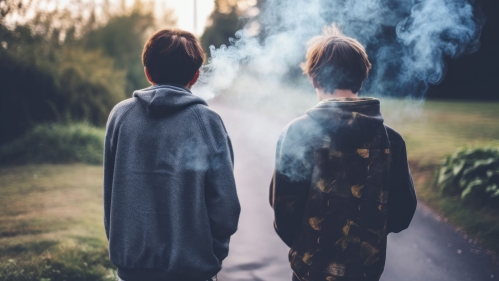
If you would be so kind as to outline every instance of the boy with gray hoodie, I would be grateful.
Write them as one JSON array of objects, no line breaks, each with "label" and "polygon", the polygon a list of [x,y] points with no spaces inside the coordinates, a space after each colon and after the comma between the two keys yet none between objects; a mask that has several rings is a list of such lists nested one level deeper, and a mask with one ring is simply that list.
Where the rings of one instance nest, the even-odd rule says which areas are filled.
[{"label": "boy with gray hoodie", "polygon": [[106,131],[104,161],[104,218],[106,234],[109,240],[110,259],[118,268],[118,276],[124,281],[143,280],[196,281],[215,280],[224,259],[228,255],[229,237],[236,232],[240,210],[233,172],[233,153],[230,140],[220,116],[208,107],[205,101],[193,95],[189,90],[199,77],[204,54],[198,40],[190,33],[179,30],[160,30],[150,37],[145,45],[142,57],[145,73],[152,86],[134,92],[133,97],[116,105],[109,117]]},{"label": "boy with gray hoodie", "polygon": [[270,201],[275,213],[275,230],[282,240],[290,247],[289,260],[294,273],[293,280],[306,281],[378,281],[384,269],[388,233],[402,231],[408,227],[416,208],[416,198],[407,160],[406,147],[403,139],[396,131],[385,125],[380,110],[380,101],[373,98],[359,98],[358,94],[371,66],[364,48],[357,40],[343,35],[335,26],[326,29],[325,34],[311,40],[304,71],[311,79],[320,101],[316,106],[307,111],[305,115],[294,120],[283,130],[277,145],[276,170],[271,184]]}]

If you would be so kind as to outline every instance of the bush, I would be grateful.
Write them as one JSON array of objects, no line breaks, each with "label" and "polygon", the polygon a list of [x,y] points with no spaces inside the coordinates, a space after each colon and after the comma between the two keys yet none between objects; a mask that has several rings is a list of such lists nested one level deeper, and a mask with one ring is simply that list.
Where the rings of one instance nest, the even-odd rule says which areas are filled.
[{"label": "bush", "polygon": [[34,125],[46,122],[71,122],[86,121],[98,126],[103,126],[113,106],[127,97],[125,93],[125,71],[115,69],[113,59],[103,55],[101,51],[89,51],[74,47],[70,48],[63,46],[48,48],[44,45],[19,44],[22,48],[12,43],[7,50],[0,50],[0,82],[2,86],[0,97],[3,101],[0,105],[0,145],[6,143],[23,134]]},{"label": "bush", "polygon": [[480,203],[488,203],[497,204],[499,200],[499,146],[490,145],[486,147],[470,148],[460,148],[455,153],[450,156],[446,157],[444,163],[439,172],[438,177],[438,185],[441,191],[446,194],[456,195],[460,195],[461,199],[476,201]]},{"label": "bush", "polygon": [[20,138],[0,148],[0,164],[52,163],[60,163],[83,162],[93,164],[101,164],[103,156],[103,142],[105,133],[104,130],[87,124],[80,123],[72,125],[52,124],[44,124],[36,126]]},{"label": "bush", "polygon": [[[14,19],[7,25],[0,15],[0,100],[0,146],[5,144],[24,134],[36,124],[51,122],[71,123],[76,122],[88,122],[96,126],[103,126],[113,106],[130,96],[134,90],[149,86],[148,82],[144,75],[140,54],[147,35],[151,32],[155,25],[155,19],[152,8],[143,8],[138,0],[132,9],[123,7],[121,11],[111,11],[104,5],[90,9],[86,3],[72,3],[70,10],[42,11],[36,8],[40,1],[15,1],[32,7],[26,9],[34,13],[18,21]],[[21,9],[0,0],[0,14],[3,8]]]},{"label": "bush", "polygon": [[83,45],[89,50],[102,50],[103,55],[113,59],[115,63],[115,68],[122,70],[126,72],[124,87],[125,92],[128,96],[135,90],[150,86],[144,74],[141,55],[146,38],[145,34],[150,34],[151,29],[154,25],[154,17],[152,13],[138,10],[131,11],[131,13],[112,17],[105,25],[91,31],[80,40],[79,44]]}]

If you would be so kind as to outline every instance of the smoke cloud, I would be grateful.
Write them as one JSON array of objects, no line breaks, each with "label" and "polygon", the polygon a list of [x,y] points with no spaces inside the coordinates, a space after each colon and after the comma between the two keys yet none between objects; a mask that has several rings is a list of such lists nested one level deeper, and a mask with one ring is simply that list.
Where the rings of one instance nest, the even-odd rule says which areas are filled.
[{"label": "smoke cloud", "polygon": [[323,27],[335,23],[340,26],[345,35],[355,38],[365,46],[373,66],[371,73],[360,94],[377,96],[423,97],[428,87],[428,83],[440,83],[445,75],[445,57],[455,58],[463,54],[476,51],[479,47],[479,37],[485,20],[480,11],[474,8],[473,3],[466,0],[273,0],[267,0],[262,7],[257,19],[260,29],[259,35],[253,36],[255,23],[251,22],[236,34],[236,38],[230,40],[231,46],[211,47],[211,57],[202,70],[202,75],[193,92],[207,99],[213,97],[221,92],[234,86],[234,82],[251,77],[255,83],[265,83],[269,81],[284,84],[308,82],[301,73],[299,66],[305,59],[307,41],[321,33]]}]

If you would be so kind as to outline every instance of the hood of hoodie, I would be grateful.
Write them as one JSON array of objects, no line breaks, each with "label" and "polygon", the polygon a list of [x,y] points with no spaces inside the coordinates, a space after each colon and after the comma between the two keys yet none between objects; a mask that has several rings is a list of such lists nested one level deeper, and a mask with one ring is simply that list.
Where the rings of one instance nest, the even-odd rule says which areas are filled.
[{"label": "hood of hoodie", "polygon": [[190,90],[182,86],[174,85],[156,85],[147,88],[135,91],[133,96],[138,98],[147,108],[149,113],[154,116],[162,116],[171,114],[177,112],[190,106],[198,104],[207,105],[207,103],[203,99],[192,94]]},{"label": "hood of hoodie", "polygon": [[344,144],[348,146],[360,146],[371,141],[376,136],[378,131],[384,123],[380,110],[380,103],[378,99],[372,98],[343,98],[339,99],[330,99],[322,101],[305,113],[321,125],[328,133],[333,134]]}]

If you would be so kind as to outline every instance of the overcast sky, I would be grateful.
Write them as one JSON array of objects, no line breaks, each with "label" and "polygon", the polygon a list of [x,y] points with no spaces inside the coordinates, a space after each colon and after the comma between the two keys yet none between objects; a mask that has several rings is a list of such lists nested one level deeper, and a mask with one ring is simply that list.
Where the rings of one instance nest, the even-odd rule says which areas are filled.
[{"label": "overcast sky", "polygon": [[192,32],[194,32],[198,35],[201,35],[204,30],[207,20],[209,16],[213,10],[214,6],[214,0],[197,0],[197,28],[194,27],[194,0],[166,0],[166,6],[174,10],[175,15],[177,18],[177,24],[179,28]]},{"label": "overcast sky", "polygon": [[[182,29],[192,32],[200,36],[203,32],[209,17],[214,8],[214,0],[197,0],[197,26],[194,28],[194,4],[195,0],[155,0],[155,10],[159,13],[167,8],[172,10],[177,20],[177,26]],[[73,0],[41,0],[36,2],[37,4],[36,9],[54,10],[58,6],[63,8],[71,5]],[[106,0],[75,0],[82,3],[91,2],[100,5]],[[22,21],[22,17],[16,14],[12,14],[10,20],[12,22]],[[123,0],[110,0],[111,4],[119,5]],[[136,0],[124,0],[127,6],[131,6]],[[34,15],[34,11],[28,12],[27,17],[29,18]]]},{"label": "overcast sky", "polygon": [[[194,27],[194,4],[195,0],[155,0],[156,11],[160,13],[166,8],[172,9],[177,20],[177,26],[182,29],[192,32],[200,36],[203,32],[207,21],[214,7],[214,0],[196,0],[197,4],[197,28]],[[63,7],[70,5],[73,0],[41,0],[37,2],[37,9],[53,10],[56,6]],[[79,0],[80,3],[90,3],[92,2],[98,5],[102,4],[105,0]],[[13,14],[10,19],[13,23],[23,19],[19,15]],[[125,3],[129,6],[133,4],[134,0],[125,0]],[[119,4],[123,0],[111,0],[111,3],[120,5]],[[27,16],[29,18],[35,14],[33,13],[28,12]]]}]

